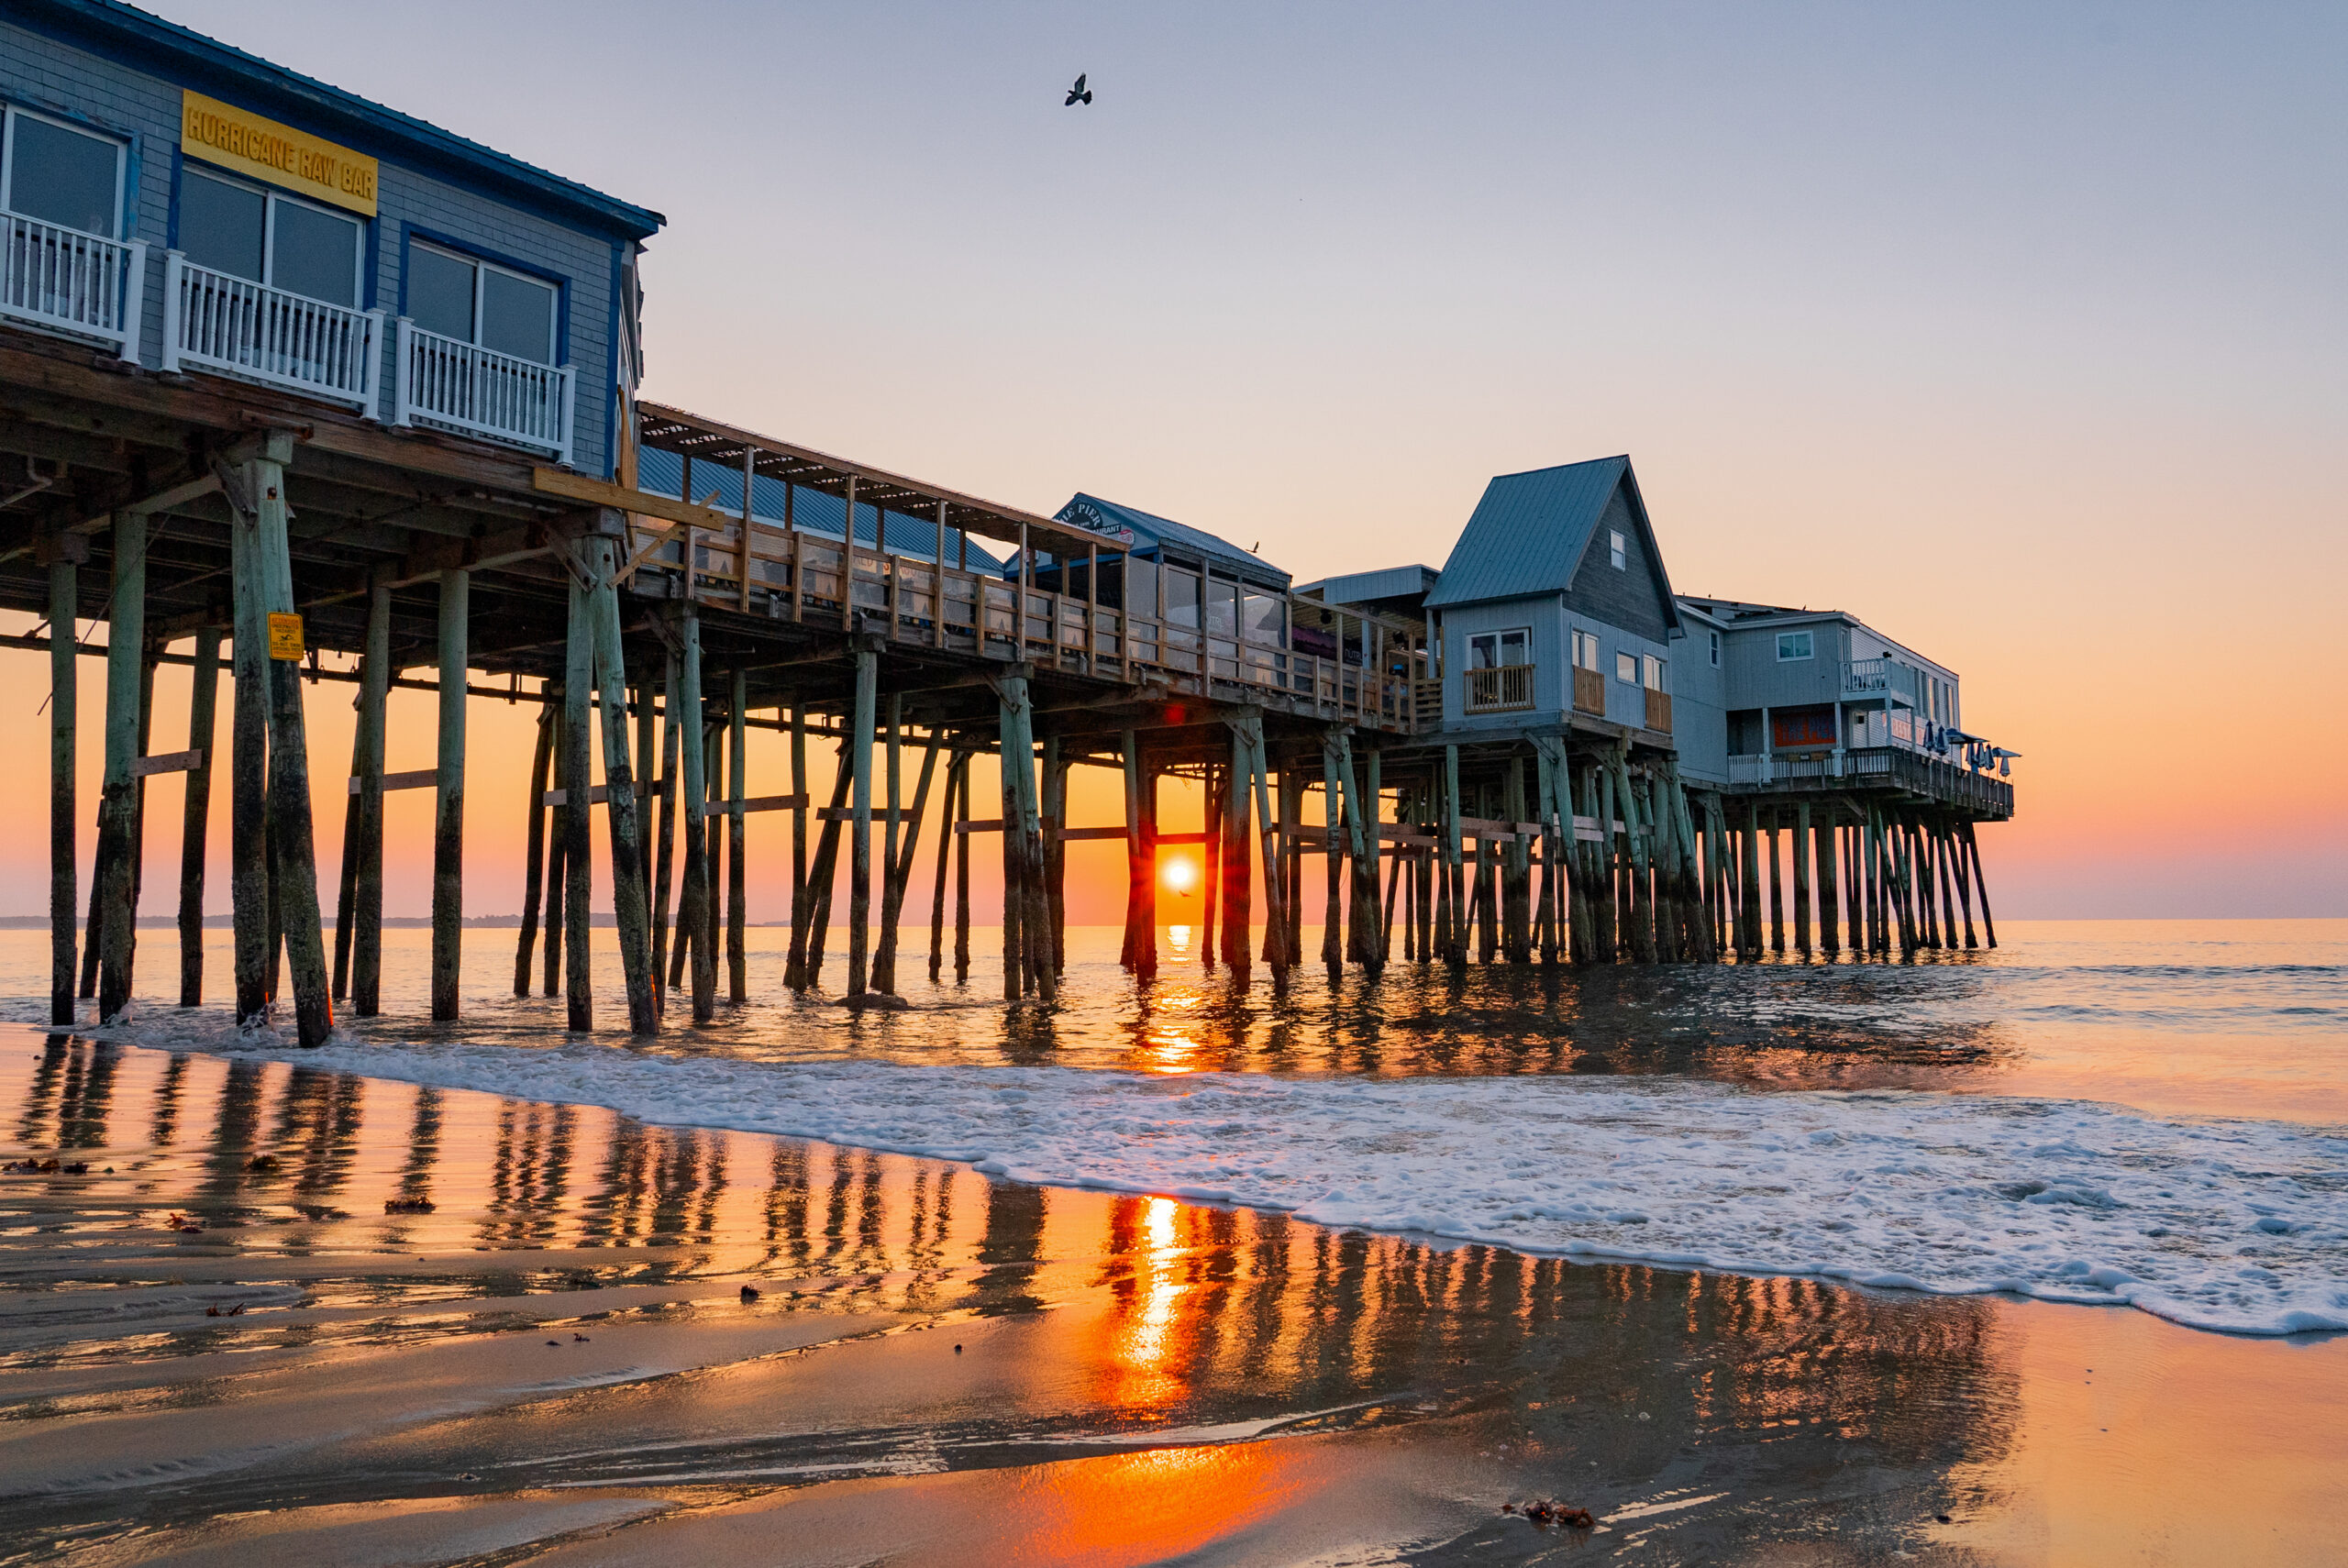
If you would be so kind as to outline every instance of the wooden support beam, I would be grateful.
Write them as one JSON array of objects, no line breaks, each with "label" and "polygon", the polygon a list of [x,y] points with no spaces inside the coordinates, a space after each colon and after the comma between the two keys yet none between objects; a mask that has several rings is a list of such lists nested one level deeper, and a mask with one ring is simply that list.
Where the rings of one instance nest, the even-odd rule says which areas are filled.
[{"label": "wooden support beam", "polygon": [[143,512],[125,512],[116,518],[107,666],[105,766],[94,878],[95,916],[90,936],[99,954],[97,995],[99,1021],[115,1021],[130,1000],[136,938],[136,852],[133,846],[136,799],[133,765],[139,753],[148,518]]},{"label": "wooden support beam", "polygon": [[[874,765],[872,753],[877,720],[878,650],[871,640],[858,638],[850,745],[853,760],[848,971],[847,995],[852,1000],[866,995],[869,985],[870,912],[872,855],[871,826]],[[851,525],[846,570],[851,578],[855,547]]]},{"label": "wooden support beam", "polygon": [[639,792],[634,785],[628,720],[628,690],[615,580],[617,562],[617,542],[607,536],[582,540],[588,582],[579,590],[592,625],[593,663],[603,720],[609,850],[613,870],[615,923],[632,1033],[641,1038],[657,1032],[659,1014],[650,961],[649,913],[644,871]]},{"label": "wooden support beam", "polygon": [[[304,1046],[322,1045],[332,1033],[333,1017],[317,890],[300,663],[263,645],[268,701],[267,834],[273,893],[294,996],[297,1037]],[[263,591],[263,622],[256,633],[295,617],[287,525],[284,471],[294,443],[286,432],[271,432],[266,440],[267,455],[242,465],[240,475],[255,507]]]},{"label": "wooden support beam", "polygon": [[440,575],[437,653],[439,682],[432,910],[431,1013],[436,1021],[460,1017],[462,933],[462,874],[466,725],[464,687],[469,657],[470,575],[462,570],[449,570]]},{"label": "wooden support beam", "polygon": [[181,964],[181,1006],[200,1006],[203,986],[203,911],[212,756],[215,750],[221,628],[209,624],[197,630],[191,690],[189,756],[193,757],[184,791],[178,929]]},{"label": "wooden support beam", "polygon": [[707,856],[706,802],[708,790],[704,767],[703,678],[699,617],[690,597],[681,611],[679,690],[685,855],[683,890],[679,912],[680,944],[692,933],[692,1012],[695,1024],[710,1022],[714,1018],[715,972],[709,939],[712,889]]},{"label": "wooden support beam", "polygon": [[[725,946],[729,1000],[738,1005],[747,1002],[747,819],[744,812],[719,807],[725,821],[727,845],[727,894]],[[728,801],[742,801],[748,798],[746,728],[748,702],[747,672],[737,664],[731,672],[728,712]],[[744,536],[747,541],[750,514],[749,475],[745,468]],[[750,586],[747,553],[743,562],[743,609],[747,610]]]},{"label": "wooden support beam", "polygon": [[76,851],[77,668],[73,637],[78,610],[78,569],[73,558],[60,556],[49,568],[50,621],[56,633],[50,639],[50,863],[51,1022],[67,1026],[75,1022],[78,894]]}]

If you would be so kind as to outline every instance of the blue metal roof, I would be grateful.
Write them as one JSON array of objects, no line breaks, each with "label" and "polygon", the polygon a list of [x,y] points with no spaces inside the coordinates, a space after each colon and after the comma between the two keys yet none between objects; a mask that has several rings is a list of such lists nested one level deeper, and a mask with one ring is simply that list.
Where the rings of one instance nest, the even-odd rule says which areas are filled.
[{"label": "blue metal roof", "polygon": [[1292,581],[1290,574],[1256,555],[1210,533],[1134,508],[1080,492],[1055,515],[1055,520],[1094,530],[1130,529],[1135,538],[1129,550],[1145,558],[1169,546],[1176,555],[1204,558],[1246,580],[1286,591]]},{"label": "blue metal roof", "polygon": [[597,233],[623,238],[644,239],[666,225],[662,215],[613,197],[398,111],[311,78],[117,0],[9,0],[10,21],[110,49],[125,58],[151,67],[166,78],[321,135],[355,141],[368,152],[580,221]]},{"label": "blue metal roof", "polygon": [[[792,487],[791,513],[793,527],[836,539],[843,537],[844,502],[840,496],[803,486]],[[743,478],[740,469],[711,463],[695,464],[693,502],[704,502],[720,512],[740,513]],[[681,499],[682,459],[679,453],[645,446],[638,453],[638,488],[648,493]],[[889,552],[918,559],[933,559],[936,533],[936,518],[892,512],[888,533]],[[758,475],[753,496],[753,520],[781,527],[784,516],[785,481],[765,475]],[[879,544],[879,515],[875,507],[860,502],[856,509],[856,540],[869,547]],[[969,544],[969,567],[974,571],[992,573],[1003,569],[1004,560],[975,537]],[[948,526],[945,536],[945,559],[949,565],[960,559],[961,531]]]},{"label": "blue metal roof", "polygon": [[1431,591],[1440,578],[1435,569],[1420,563],[1335,576],[1305,585],[1297,591],[1309,596],[1316,594],[1324,602],[1332,604],[1355,604],[1423,594]]},{"label": "blue metal roof", "polygon": [[[1628,457],[1615,457],[1493,478],[1448,558],[1426,607],[1434,609],[1501,599],[1562,593],[1568,588],[1601,516],[1630,472]],[[1633,509],[1643,528],[1646,523],[1632,480]]]}]

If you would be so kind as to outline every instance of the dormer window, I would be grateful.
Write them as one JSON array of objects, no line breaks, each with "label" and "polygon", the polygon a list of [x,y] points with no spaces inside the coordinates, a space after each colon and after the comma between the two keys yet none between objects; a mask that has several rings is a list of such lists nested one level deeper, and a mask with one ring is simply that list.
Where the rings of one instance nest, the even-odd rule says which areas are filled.
[{"label": "dormer window", "polygon": [[1627,544],[1625,535],[1621,531],[1613,530],[1610,532],[1610,560],[1612,567],[1619,570],[1627,570]]},{"label": "dormer window", "polygon": [[56,120],[8,106],[0,131],[0,210],[108,239],[117,237],[125,149],[120,143]]},{"label": "dormer window", "polygon": [[1780,632],[1777,637],[1777,659],[1781,662],[1807,660],[1814,657],[1813,632],[1806,630],[1796,632]]}]

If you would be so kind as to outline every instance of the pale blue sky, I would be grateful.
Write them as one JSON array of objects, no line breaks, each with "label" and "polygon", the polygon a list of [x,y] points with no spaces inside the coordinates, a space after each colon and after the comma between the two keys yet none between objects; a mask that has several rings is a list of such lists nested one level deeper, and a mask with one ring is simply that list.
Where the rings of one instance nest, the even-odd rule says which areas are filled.
[{"label": "pale blue sky", "polygon": [[[1682,589],[1851,608],[1966,673],[1968,718],[2026,752],[2024,817],[2000,834],[2032,867],[2040,909],[2348,912],[2348,744],[2338,738],[2339,618],[2287,592],[2347,576],[2342,256],[2348,253],[2348,7],[2334,6],[669,6],[413,1],[402,8],[161,0],[168,16],[669,215],[648,260],[651,393],[719,417],[1046,511],[1080,487],[1224,532],[1309,575],[1443,555],[1490,473],[1630,451]],[[2212,727],[2262,745],[2265,760],[2221,824],[2152,759]],[[1098,100],[1063,109],[1061,89],[1082,69]]]}]

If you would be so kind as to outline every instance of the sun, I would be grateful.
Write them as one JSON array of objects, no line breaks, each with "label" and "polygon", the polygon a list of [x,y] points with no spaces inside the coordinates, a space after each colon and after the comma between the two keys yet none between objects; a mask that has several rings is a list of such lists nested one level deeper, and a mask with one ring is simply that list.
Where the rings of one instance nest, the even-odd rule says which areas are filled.
[{"label": "sun", "polygon": [[1195,862],[1188,856],[1178,856],[1166,861],[1162,870],[1162,880],[1168,889],[1177,894],[1187,893],[1197,884],[1198,867]]}]

